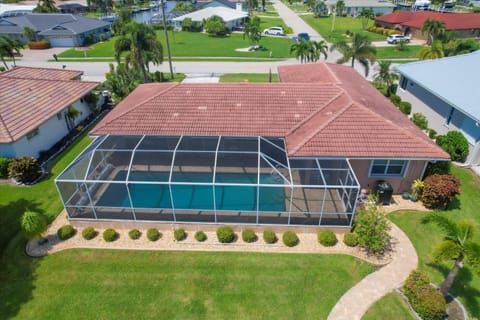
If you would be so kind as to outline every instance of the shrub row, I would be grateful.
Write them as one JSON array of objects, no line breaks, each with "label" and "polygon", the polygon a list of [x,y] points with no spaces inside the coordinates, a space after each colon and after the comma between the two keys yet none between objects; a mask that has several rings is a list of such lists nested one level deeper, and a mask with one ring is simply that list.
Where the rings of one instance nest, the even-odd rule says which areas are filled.
[{"label": "shrub row", "polygon": [[380,27],[372,26],[367,29],[367,30],[371,32],[388,36],[394,34],[402,34],[402,32],[398,30],[391,29]]}]

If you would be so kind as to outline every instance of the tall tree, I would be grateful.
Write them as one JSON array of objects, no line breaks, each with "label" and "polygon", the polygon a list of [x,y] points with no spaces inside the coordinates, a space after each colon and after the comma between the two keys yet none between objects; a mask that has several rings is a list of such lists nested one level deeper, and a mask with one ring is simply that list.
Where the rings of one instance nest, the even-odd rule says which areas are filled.
[{"label": "tall tree", "polygon": [[259,17],[255,16],[253,16],[248,18],[245,24],[244,35],[244,39],[246,35],[249,40],[250,45],[257,45],[261,38],[261,34],[260,25],[261,21]]},{"label": "tall tree", "polygon": [[58,10],[55,5],[55,0],[39,0],[37,6],[34,10],[35,12],[42,13],[53,13],[58,12]]},{"label": "tall tree", "polygon": [[328,7],[325,0],[317,0],[314,2],[313,9],[312,7],[315,17],[320,17],[329,15],[328,14]]},{"label": "tall tree", "polygon": [[22,31],[22,35],[27,38],[31,41],[36,40],[36,36],[37,36],[36,32],[31,28],[27,26],[24,26]]},{"label": "tall tree", "polygon": [[328,45],[326,41],[322,40],[319,41],[311,41],[310,44],[310,48],[309,61],[316,62],[320,59],[321,55],[323,55],[326,60],[328,56]]},{"label": "tall tree", "polygon": [[367,28],[368,24],[369,21],[374,19],[375,15],[373,9],[369,8],[363,8],[360,13],[359,16],[360,14],[362,25],[362,29],[364,30]]},{"label": "tall tree", "polygon": [[471,221],[465,220],[457,221],[447,217],[438,213],[434,213],[426,216],[423,220],[424,223],[435,223],[445,234],[444,240],[437,244],[432,253],[432,257],[435,263],[450,261],[454,261],[453,267],[440,287],[440,292],[446,297],[454,282],[459,269],[464,267],[465,263],[473,268],[476,273],[480,274],[480,243],[474,241],[474,236],[476,228],[475,224]]},{"label": "tall tree", "polygon": [[340,16],[343,16],[345,9],[345,2],[342,0],[338,0],[336,3],[335,8],[336,14]]},{"label": "tall tree", "polygon": [[151,26],[134,22],[130,22],[126,27],[127,33],[116,40],[114,45],[115,53],[115,57],[118,63],[120,63],[121,55],[123,52],[127,52],[125,59],[126,63],[126,67],[141,70],[143,77],[144,83],[150,81],[147,72],[148,68],[147,66],[150,61],[155,65],[163,63],[163,49],[161,44],[157,39],[155,31]]},{"label": "tall tree", "polygon": [[441,58],[445,56],[442,43],[440,40],[436,40],[432,42],[431,46],[423,47],[418,53],[419,59],[423,60],[432,59],[437,59]]},{"label": "tall tree", "polygon": [[399,79],[399,75],[391,71],[391,61],[390,61],[383,60],[379,62],[379,71],[375,74],[374,81],[378,82],[386,86],[387,88],[387,95],[389,96],[392,92],[392,86],[394,83],[394,81]]},{"label": "tall tree", "polygon": [[14,61],[13,62],[14,67],[16,64],[15,59],[15,55],[18,54],[23,46],[18,40],[10,38],[10,37],[4,35],[0,35],[0,59],[4,65],[7,70],[9,69],[7,64],[5,60],[6,57],[10,58]]},{"label": "tall tree", "polygon": [[312,44],[304,39],[301,39],[301,40],[291,45],[290,49],[290,53],[295,55],[298,61],[299,59],[301,63],[305,63],[309,61],[310,61],[310,57]]},{"label": "tall tree", "polygon": [[445,33],[445,22],[433,19],[427,19],[424,23],[422,27],[421,31],[423,34],[427,33],[427,43],[428,45],[432,44],[433,40],[437,40],[439,37]]},{"label": "tall tree", "polygon": [[258,7],[258,0],[247,0],[249,14],[250,16],[254,14],[253,13],[254,9]]},{"label": "tall tree", "polygon": [[351,66],[353,67],[356,60],[365,68],[365,76],[367,76],[369,72],[369,62],[373,64],[375,60],[376,50],[369,39],[368,36],[356,33],[352,37],[352,41],[350,44],[344,41],[339,42],[334,44],[330,47],[330,51],[338,49],[343,56],[337,60],[337,63],[342,64],[350,60],[351,60]]}]

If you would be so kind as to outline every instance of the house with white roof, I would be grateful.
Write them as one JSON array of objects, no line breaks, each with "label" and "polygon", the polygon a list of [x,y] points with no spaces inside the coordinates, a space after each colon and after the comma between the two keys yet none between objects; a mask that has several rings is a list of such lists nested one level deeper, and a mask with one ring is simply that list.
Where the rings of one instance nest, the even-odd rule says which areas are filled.
[{"label": "house with white roof", "polygon": [[[372,9],[375,15],[380,15],[392,13],[396,7],[396,5],[389,1],[381,0],[344,0],[345,7],[344,14],[352,16],[358,16],[362,10],[367,9]],[[331,8],[335,6],[338,0],[328,0],[327,3],[328,7]]]},{"label": "house with white roof", "polygon": [[449,131],[454,130],[462,132],[470,144],[470,152],[465,164],[472,165],[480,165],[480,92],[478,87],[480,71],[480,50],[473,53],[433,60],[427,60],[400,65],[395,68],[401,75],[399,86],[397,93],[402,99],[411,102],[413,113],[419,112],[425,115],[429,121],[428,125],[439,134],[445,134]]},{"label": "house with white roof", "polygon": [[215,15],[221,17],[225,22],[228,28],[231,30],[235,27],[242,25],[248,16],[247,12],[242,11],[242,7],[240,3],[235,10],[224,7],[210,7],[189,13],[179,17],[172,19],[174,26],[175,30],[181,30],[182,26],[182,23],[185,18],[191,18],[193,22],[199,24],[203,24],[203,21]]}]

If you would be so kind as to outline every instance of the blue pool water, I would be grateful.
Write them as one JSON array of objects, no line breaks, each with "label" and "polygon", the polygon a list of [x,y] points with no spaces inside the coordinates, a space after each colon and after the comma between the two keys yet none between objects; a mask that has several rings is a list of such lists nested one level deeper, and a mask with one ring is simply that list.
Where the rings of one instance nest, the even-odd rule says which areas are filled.
[{"label": "blue pool water", "polygon": [[[172,195],[167,184],[144,184],[132,183],[128,185],[134,208],[151,208],[172,209],[171,198],[173,199],[175,209],[204,210],[216,210],[257,211],[257,186],[215,186],[215,197],[212,185],[188,185],[189,181],[202,182],[212,182],[212,173],[196,173],[184,173],[175,180],[179,182],[185,182],[185,185],[171,185]],[[283,187],[260,187],[258,202],[260,211],[271,211],[280,212],[285,211],[285,193]],[[129,196],[125,184],[116,184],[112,183],[105,190],[97,202],[96,206],[113,207],[130,207]],[[216,180],[225,183],[256,183],[257,174],[217,173]],[[168,181],[168,175],[161,172],[157,173],[131,172],[129,180],[158,181]],[[263,173],[260,177],[260,182],[268,184],[279,183],[278,177]],[[119,172],[114,180],[120,181],[125,179],[126,172]]]}]

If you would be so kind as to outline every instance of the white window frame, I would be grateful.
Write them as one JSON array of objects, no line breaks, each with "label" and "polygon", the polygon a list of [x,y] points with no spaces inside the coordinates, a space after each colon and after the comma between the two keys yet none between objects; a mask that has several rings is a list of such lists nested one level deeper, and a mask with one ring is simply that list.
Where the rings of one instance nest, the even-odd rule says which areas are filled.
[{"label": "white window frame", "polygon": [[[401,178],[405,177],[406,173],[407,173],[409,168],[410,162],[409,160],[399,159],[372,159],[370,163],[368,175],[370,177],[394,177]],[[388,169],[390,166],[390,161],[404,161],[404,166],[403,164],[402,172],[399,174],[388,174]],[[384,172],[383,174],[372,173],[373,166],[375,161],[387,161]]]}]

